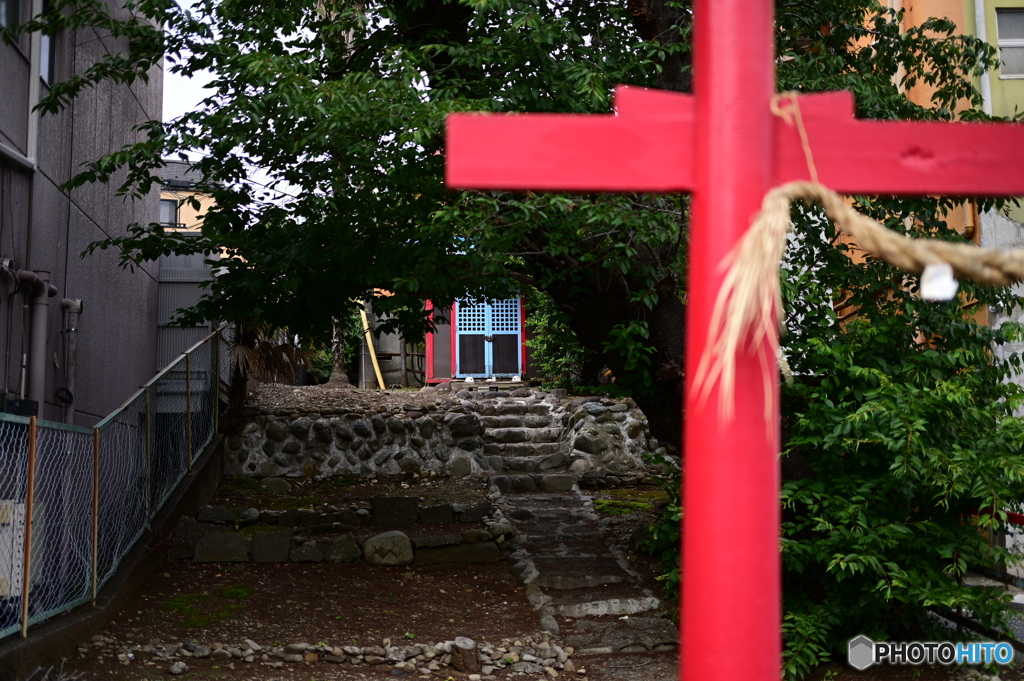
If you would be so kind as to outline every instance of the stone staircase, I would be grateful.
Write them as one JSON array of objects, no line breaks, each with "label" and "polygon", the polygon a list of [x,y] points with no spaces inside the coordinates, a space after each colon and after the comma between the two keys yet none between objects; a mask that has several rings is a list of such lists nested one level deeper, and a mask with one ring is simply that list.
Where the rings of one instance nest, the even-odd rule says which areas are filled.
[{"label": "stone staircase", "polygon": [[560,442],[563,431],[565,414],[553,413],[551,403],[533,400],[510,400],[493,403],[493,410],[486,407],[480,419],[485,428],[482,437],[484,444],[484,454],[489,457],[498,456],[504,458],[504,468],[509,471],[531,473],[565,469],[567,460],[564,443]]},{"label": "stone staircase", "polygon": [[518,530],[518,545],[512,555],[513,573],[525,584],[528,599],[539,611],[542,628],[563,637],[565,643],[574,647],[576,656],[619,655],[625,653],[648,653],[673,666],[679,645],[676,625],[664,616],[659,584],[636,569],[629,559],[628,547],[617,544],[609,531],[610,521],[597,516],[591,498],[574,486],[571,491],[539,493],[503,492],[494,502]]}]

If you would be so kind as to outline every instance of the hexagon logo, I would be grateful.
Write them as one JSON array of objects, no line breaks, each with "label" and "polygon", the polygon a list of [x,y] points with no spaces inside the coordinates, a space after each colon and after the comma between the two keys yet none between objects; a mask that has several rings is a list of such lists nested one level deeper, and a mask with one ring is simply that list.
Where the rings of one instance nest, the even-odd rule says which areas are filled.
[{"label": "hexagon logo", "polygon": [[861,635],[849,641],[848,648],[848,662],[850,666],[859,671],[866,669],[874,663],[874,642],[865,636]]}]

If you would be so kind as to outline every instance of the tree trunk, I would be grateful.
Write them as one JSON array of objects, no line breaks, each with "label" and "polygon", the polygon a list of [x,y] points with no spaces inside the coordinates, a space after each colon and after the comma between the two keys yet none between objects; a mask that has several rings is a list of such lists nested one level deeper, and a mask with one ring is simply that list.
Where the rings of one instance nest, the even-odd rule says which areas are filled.
[{"label": "tree trunk", "polygon": [[[640,318],[646,319],[650,335],[647,344],[655,349],[650,368],[651,385],[633,391],[633,399],[647,417],[652,435],[674,451],[680,451],[681,444],[683,397],[683,363],[685,320],[685,307],[677,296],[675,278],[666,278],[659,287],[659,301],[652,310],[642,312],[636,305],[629,303],[627,295],[615,285],[603,293],[596,293],[583,299],[574,294],[575,287],[571,284],[562,288],[552,287],[545,290],[568,312],[571,326],[581,344],[598,355],[620,382],[627,383],[642,369],[629,370],[625,369],[625,358],[617,353],[604,351],[613,327]],[[584,384],[596,383],[597,375],[584,375]]]},{"label": "tree trunk", "polygon": [[332,371],[328,383],[335,385],[350,385],[349,379],[345,370],[345,352],[347,345],[342,326],[338,320],[334,320],[333,330],[332,357]]},{"label": "tree trunk", "polygon": [[[221,429],[224,434],[231,435],[241,433],[244,426],[244,406],[247,395],[247,386],[249,375],[248,368],[240,361],[233,361],[230,385],[228,391],[228,406],[224,416],[220,421]],[[255,335],[243,322],[236,327],[234,344],[251,350],[255,344]]]}]

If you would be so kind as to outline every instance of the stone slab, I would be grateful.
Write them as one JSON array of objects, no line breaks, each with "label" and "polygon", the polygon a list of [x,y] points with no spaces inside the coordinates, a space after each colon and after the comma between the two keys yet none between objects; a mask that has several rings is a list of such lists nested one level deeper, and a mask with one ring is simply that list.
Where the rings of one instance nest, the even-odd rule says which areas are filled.
[{"label": "stone slab", "polygon": [[416,524],[419,516],[418,499],[406,497],[376,497],[371,500],[372,510],[371,525],[382,527],[403,527]]},{"label": "stone slab", "polygon": [[258,532],[253,535],[252,550],[253,562],[288,562],[292,543],[292,532],[287,530]]},{"label": "stone slab", "polygon": [[456,564],[479,564],[500,562],[501,558],[499,549],[494,542],[484,542],[473,544],[461,544],[457,546],[451,546],[420,549],[416,551],[415,560],[415,565]]},{"label": "stone slab", "polygon": [[245,537],[239,533],[226,533],[208,533],[201,537],[197,543],[193,561],[197,563],[210,562],[245,562],[249,560],[245,544]]},{"label": "stone slab", "polygon": [[421,537],[412,539],[414,547],[418,549],[423,548],[439,547],[444,546],[451,546],[461,544],[463,540],[461,534],[447,534],[445,535],[440,535]]},{"label": "stone slab", "polygon": [[450,504],[444,504],[421,509],[419,511],[419,518],[422,523],[430,525],[444,525],[451,524],[455,522],[454,516],[452,512],[452,508]]},{"label": "stone slab", "polygon": [[465,523],[478,522],[490,515],[493,509],[491,502],[486,501],[464,510],[459,517],[459,522]]}]

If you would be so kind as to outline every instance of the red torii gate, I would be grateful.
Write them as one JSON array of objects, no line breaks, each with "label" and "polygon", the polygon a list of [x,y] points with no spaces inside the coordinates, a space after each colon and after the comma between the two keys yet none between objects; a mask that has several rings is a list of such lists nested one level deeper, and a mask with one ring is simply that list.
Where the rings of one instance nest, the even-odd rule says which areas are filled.
[{"label": "red torii gate", "polygon": [[[787,181],[811,179],[797,129],[770,111],[775,93],[772,0],[695,0],[694,96],[625,88],[616,90],[615,116],[454,114],[448,120],[447,181],[454,188],[589,191],[692,192],[686,376],[691,382],[706,346],[711,316],[723,277],[720,264],[747,229],[767,190]],[[778,440],[778,386],[765,404],[765,368],[752,348],[736,358],[735,423],[726,423],[718,414],[718,387],[704,401],[686,391],[682,649],[680,676],[693,681],[725,680],[778,681],[781,675]],[[1024,155],[1024,125],[856,121],[850,93],[800,96],[799,105],[821,183],[838,192],[852,194],[1024,195],[1024,173],[1007,172]]]}]

